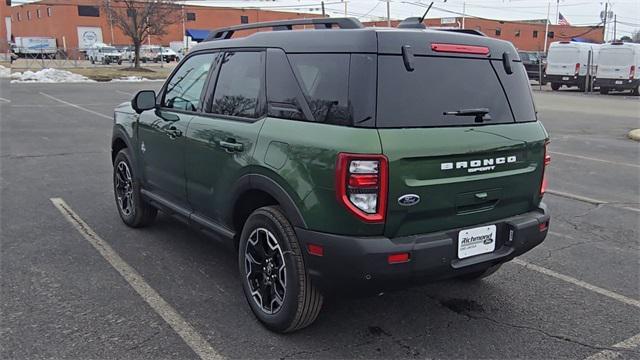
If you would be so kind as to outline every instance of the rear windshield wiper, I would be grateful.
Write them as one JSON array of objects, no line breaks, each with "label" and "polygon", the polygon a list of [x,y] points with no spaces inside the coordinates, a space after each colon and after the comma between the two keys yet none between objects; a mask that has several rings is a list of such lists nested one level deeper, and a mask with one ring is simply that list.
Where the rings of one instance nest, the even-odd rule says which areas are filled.
[{"label": "rear windshield wiper", "polygon": [[469,109],[463,109],[455,111],[447,111],[443,112],[443,115],[466,116],[473,116],[475,117],[474,121],[477,122],[490,121],[491,117],[487,114],[491,111],[487,108],[473,108]]}]

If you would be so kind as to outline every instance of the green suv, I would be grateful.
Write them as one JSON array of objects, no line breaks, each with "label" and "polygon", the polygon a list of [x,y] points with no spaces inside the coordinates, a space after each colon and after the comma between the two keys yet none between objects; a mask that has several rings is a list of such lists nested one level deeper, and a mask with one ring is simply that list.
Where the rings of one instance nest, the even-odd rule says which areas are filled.
[{"label": "green suv", "polygon": [[[159,209],[236,248],[244,293],[255,316],[273,331],[288,332],[310,325],[319,314],[325,293],[370,293],[448,277],[475,279],[494,273],[502,264],[542,243],[548,231],[549,215],[541,200],[545,191],[548,135],[536,116],[525,69],[511,43],[475,34],[408,28],[389,29],[365,28],[355,18],[294,20],[236,26],[215,31],[183,59],[159,91],[140,91],[131,102],[116,107],[112,147],[114,191],[120,217],[132,228],[151,224]],[[233,38],[234,32],[261,27],[277,30],[258,32],[242,38]]]}]

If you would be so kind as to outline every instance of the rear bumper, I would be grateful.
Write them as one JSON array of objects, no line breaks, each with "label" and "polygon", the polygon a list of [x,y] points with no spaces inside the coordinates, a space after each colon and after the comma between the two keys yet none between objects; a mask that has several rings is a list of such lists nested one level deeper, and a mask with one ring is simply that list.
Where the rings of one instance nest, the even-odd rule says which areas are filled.
[{"label": "rear bumper", "polygon": [[[404,287],[417,283],[459,276],[468,273],[485,270],[494,265],[506,262],[528,251],[541,243],[545,239],[548,229],[549,216],[545,205],[541,204],[540,208],[531,212],[493,222],[497,227],[496,248],[494,252],[461,259],[457,255],[457,242],[459,229],[390,239],[385,237],[359,237],[330,234],[295,228],[297,236],[302,244],[306,267],[315,284],[325,292],[377,291]],[[388,264],[387,255],[408,252],[411,259],[406,263]],[[310,255],[306,250],[308,244],[321,245],[324,250],[323,256]],[[540,231],[539,224],[547,224],[547,229]]]},{"label": "rear bumper", "polygon": [[549,83],[557,83],[562,85],[571,86],[577,86],[585,84],[585,76],[573,75],[555,75],[543,74],[543,80]]},{"label": "rear bumper", "polygon": [[[626,90],[633,89],[637,88],[640,83],[640,79],[610,79],[596,78],[593,86],[599,87],[620,90]],[[615,83],[617,82],[622,82],[619,84]]]}]

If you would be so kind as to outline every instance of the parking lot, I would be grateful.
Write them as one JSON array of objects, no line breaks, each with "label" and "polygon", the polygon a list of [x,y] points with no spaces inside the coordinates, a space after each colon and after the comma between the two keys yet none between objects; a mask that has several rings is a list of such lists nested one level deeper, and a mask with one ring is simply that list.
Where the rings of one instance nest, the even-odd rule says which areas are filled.
[{"label": "parking lot", "polygon": [[0,355],[3,359],[68,358],[182,359],[203,357],[244,358],[518,358],[640,359],[640,162],[640,144],[627,138],[628,131],[640,127],[640,100],[623,94],[605,96],[566,91],[534,91],[536,108],[552,139],[549,193],[544,197],[552,216],[549,236],[541,246],[505,266],[493,276],[478,282],[445,281],[369,298],[328,298],[316,324],[289,336],[270,333],[256,321],[245,301],[239,281],[235,254],[170,217],[161,215],[153,227],[139,230],[127,229],[118,216],[114,201],[110,158],[111,116],[114,106],[129,99],[140,89],[161,87],[161,83],[37,84],[12,84],[0,79],[1,224]]}]

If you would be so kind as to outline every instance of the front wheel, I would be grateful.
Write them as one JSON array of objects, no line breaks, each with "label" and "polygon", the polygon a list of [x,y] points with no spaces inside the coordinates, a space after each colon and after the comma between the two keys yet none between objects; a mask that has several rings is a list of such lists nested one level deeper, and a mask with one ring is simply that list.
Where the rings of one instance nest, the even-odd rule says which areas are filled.
[{"label": "front wheel", "polygon": [[300,245],[293,228],[280,208],[276,206],[262,207],[253,212],[244,225],[238,249],[240,274],[244,293],[248,303],[257,319],[271,330],[284,333],[301,329],[313,323],[319,314],[323,301],[323,296],[315,286],[306,270]]},{"label": "front wheel", "polygon": [[599,92],[603,95],[607,95],[609,93],[609,89],[605,87],[600,87]]},{"label": "front wheel", "polygon": [[640,96],[640,84],[634,88],[631,93],[634,96]]},{"label": "front wheel", "polygon": [[559,90],[561,85],[558,83],[551,83],[551,89],[555,91]]},{"label": "front wheel", "polygon": [[114,163],[113,174],[113,179],[114,193],[118,211],[123,222],[127,225],[134,228],[148,226],[154,221],[157,214],[157,209],[148,203],[142,198],[140,190],[140,184],[134,172],[127,149],[125,148],[120,151],[116,156]]}]

